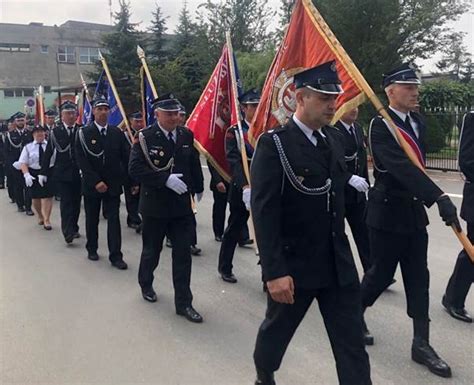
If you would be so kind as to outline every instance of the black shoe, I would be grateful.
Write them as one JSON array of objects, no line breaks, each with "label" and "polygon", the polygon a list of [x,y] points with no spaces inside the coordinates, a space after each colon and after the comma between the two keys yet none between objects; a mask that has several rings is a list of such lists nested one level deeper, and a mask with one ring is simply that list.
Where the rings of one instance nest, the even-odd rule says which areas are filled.
[{"label": "black shoe", "polygon": [[111,265],[114,267],[115,267],[120,270],[126,270],[128,267],[127,263],[125,261],[121,260],[116,260],[118,261],[111,261]]},{"label": "black shoe", "polygon": [[170,239],[168,238],[166,238],[166,242],[165,243],[168,248],[172,248],[172,244]]},{"label": "black shoe", "polygon": [[32,210],[30,209],[29,209],[25,211],[26,215],[29,216],[34,216],[34,214]]},{"label": "black shoe", "polygon": [[275,373],[258,368],[256,369],[257,373],[257,378],[255,382],[255,385],[276,385],[274,378],[274,374]]},{"label": "black shoe", "polygon": [[200,255],[200,254],[202,250],[195,245],[191,245],[190,250],[191,255],[197,256]]},{"label": "black shoe", "polygon": [[55,201],[61,201],[61,197],[59,196],[55,196]]},{"label": "black shoe", "polygon": [[43,228],[48,231],[52,230],[52,226],[50,225],[45,225],[47,224],[43,225]]},{"label": "black shoe", "polygon": [[192,306],[189,306],[182,309],[180,309],[176,310],[176,313],[181,316],[183,316],[188,320],[195,323],[199,323],[203,322],[203,318],[202,317]]},{"label": "black shoe", "polygon": [[262,288],[263,292],[266,293],[268,292],[267,284],[264,282],[263,281]]},{"label": "black shoe", "polygon": [[25,208],[23,207],[18,207],[17,211],[20,212],[25,212]]},{"label": "black shoe", "polygon": [[0,184],[0,189],[5,189],[5,186],[2,184]]},{"label": "black shoe", "polygon": [[222,242],[222,236],[215,236],[215,241],[220,242]]},{"label": "black shoe", "polygon": [[415,338],[412,345],[412,360],[422,365],[424,365],[433,373],[437,375],[445,378],[449,378],[452,376],[451,369],[447,363],[439,357],[432,347],[428,343],[426,340]]},{"label": "black shoe", "polygon": [[65,241],[67,244],[71,244],[73,242],[74,236],[75,235],[69,235],[65,237]]},{"label": "black shoe", "polygon": [[88,255],[88,259],[92,261],[96,261],[99,260],[99,254],[98,256],[97,252],[89,252]]},{"label": "black shoe", "polygon": [[135,230],[141,225],[137,223],[130,223],[128,224],[127,224],[129,228],[135,229]]},{"label": "black shoe", "polygon": [[373,335],[369,331],[364,319],[363,320],[363,335],[364,343],[366,346],[370,346],[374,345],[374,339]]},{"label": "black shoe", "polygon": [[135,231],[137,234],[141,234],[142,230],[142,224],[140,224],[135,230]]},{"label": "black shoe", "polygon": [[75,239],[77,239],[81,237],[81,234],[78,232],[75,233],[71,236]]},{"label": "black shoe", "polygon": [[238,242],[239,247],[243,247],[251,245],[253,245],[254,241],[253,240],[248,238],[248,239],[243,240]]},{"label": "black shoe", "polygon": [[11,198],[10,199],[10,203],[14,204],[15,203],[16,203],[15,199]]},{"label": "black shoe", "polygon": [[156,292],[152,289],[154,288],[151,288],[147,289],[142,289],[142,298],[149,302],[153,302],[152,303],[157,301],[157,297]]},{"label": "black shoe", "polygon": [[442,304],[445,308],[448,313],[448,314],[454,318],[467,323],[472,323],[473,321],[472,317],[467,312],[464,308],[457,308],[448,303],[448,301],[445,294],[442,299]]},{"label": "black shoe", "polygon": [[230,283],[236,283],[238,282],[234,274],[232,273],[228,274],[224,273],[221,273],[221,277],[223,281]]}]

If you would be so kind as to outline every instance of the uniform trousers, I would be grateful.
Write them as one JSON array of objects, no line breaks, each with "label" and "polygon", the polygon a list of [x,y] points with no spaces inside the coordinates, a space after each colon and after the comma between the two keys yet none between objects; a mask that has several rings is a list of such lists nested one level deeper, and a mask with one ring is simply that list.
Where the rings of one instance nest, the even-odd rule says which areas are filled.
[{"label": "uniform trousers", "polygon": [[17,204],[18,208],[24,208],[27,210],[31,210],[32,199],[29,190],[26,186],[24,178],[22,171],[17,170],[13,168],[12,172],[14,181],[14,188],[13,186],[14,192],[15,201]]},{"label": "uniform trousers", "polygon": [[151,288],[154,280],[154,271],[158,266],[163,245],[165,234],[169,237],[173,245],[172,252],[172,268],[173,282],[175,293],[175,304],[177,311],[191,305],[193,297],[190,287],[192,261],[190,251],[191,242],[193,227],[193,219],[194,215],[172,218],[158,218],[144,215],[142,223],[142,250],[138,276],[139,284],[143,290]]},{"label": "uniform trousers", "polygon": [[[461,309],[465,307],[465,301],[471,285],[474,281],[474,264],[470,259],[464,248],[459,254],[456,262],[454,270],[448,284],[446,291],[446,298],[449,304],[456,308],[460,308]],[[474,241],[474,222],[468,222],[467,225],[468,237],[473,244]]]},{"label": "uniform trousers", "polygon": [[66,239],[79,232],[78,222],[80,213],[82,196],[81,191],[81,180],[79,176],[71,181],[56,181],[55,184],[58,193],[61,198],[60,203],[61,227],[63,235]]},{"label": "uniform trousers", "polygon": [[2,162],[0,162],[0,186],[4,186],[5,182],[5,164]]},{"label": "uniform trousers", "polygon": [[230,214],[227,227],[224,233],[219,255],[218,270],[221,274],[231,274],[233,267],[232,263],[235,249],[241,237],[242,230],[247,223],[249,217],[249,213],[241,199],[243,193],[233,190],[230,201]]},{"label": "uniform trousers", "polygon": [[107,193],[102,194],[90,195],[84,195],[84,204],[86,219],[86,237],[87,235],[86,249],[90,252],[96,252],[98,248],[98,230],[101,202],[107,214],[107,240],[109,252],[109,258],[111,262],[113,262],[124,259],[121,250],[121,230],[119,214],[120,202],[120,195],[110,195]]},{"label": "uniform trousers", "polygon": [[12,166],[6,165],[5,168],[6,179],[7,185],[7,189],[9,198],[14,202],[15,200],[15,185],[14,172],[13,174],[14,169]]},{"label": "uniform trousers", "polygon": [[139,226],[141,223],[141,219],[138,211],[139,203],[139,198],[140,194],[138,193],[134,195],[131,192],[131,185],[127,183],[124,185],[124,189],[125,201],[127,213],[127,225],[129,226],[134,224]]},{"label": "uniform trousers", "polygon": [[367,272],[372,265],[369,242],[368,229],[365,220],[365,214],[368,201],[364,200],[363,201],[351,204],[345,204],[345,213],[347,221],[350,227],[354,239],[364,272]]},{"label": "uniform trousers", "polygon": [[[215,237],[222,237],[224,231],[226,214],[226,210],[228,202],[228,197],[227,193],[222,193],[213,189],[213,199],[214,197],[212,212],[212,218],[213,230]],[[246,223],[242,230],[241,234],[239,238],[239,242],[249,239],[249,232],[248,227]]]},{"label": "uniform trousers", "polygon": [[254,355],[255,367],[271,372],[278,370],[286,350],[296,330],[314,299],[317,299],[336,362],[339,384],[346,385],[371,385],[369,355],[366,353],[363,338],[359,283],[342,287],[335,286],[312,290],[295,288],[295,301],[293,305],[277,303],[268,294],[266,316],[258,331]]},{"label": "uniform trousers", "polygon": [[398,264],[400,263],[407,303],[407,313],[410,318],[428,320],[429,298],[429,273],[427,265],[427,258],[428,236],[426,229],[407,234],[394,233],[369,227],[369,234],[370,248],[373,258],[373,264],[369,271],[365,274],[361,285],[362,293],[362,304],[364,308],[373,305],[382,292],[388,287],[392,280]]}]

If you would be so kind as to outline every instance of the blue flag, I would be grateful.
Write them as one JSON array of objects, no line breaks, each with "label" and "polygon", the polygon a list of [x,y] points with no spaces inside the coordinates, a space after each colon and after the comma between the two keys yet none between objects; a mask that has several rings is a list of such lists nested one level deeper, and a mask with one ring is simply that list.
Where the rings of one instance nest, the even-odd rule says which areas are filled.
[{"label": "blue flag", "polygon": [[83,91],[83,105],[82,118],[82,122],[80,122],[84,125],[88,125],[92,123],[93,119],[92,111],[92,107],[88,99],[85,91]]},{"label": "blue flag", "polygon": [[140,70],[141,80],[141,95],[142,103],[143,115],[146,120],[146,125],[148,126],[153,124],[156,119],[154,113],[153,105],[154,95],[150,82],[142,66]]},{"label": "blue flag", "polygon": [[237,86],[237,91],[238,95],[236,96],[240,97],[243,93],[243,87],[239,72],[237,62],[237,60],[234,53],[233,54],[234,70]]},{"label": "blue flag", "polygon": [[101,95],[107,98],[110,108],[110,112],[108,120],[108,124],[120,127],[124,124],[125,118],[122,114],[118,105],[118,95],[115,95],[111,86],[105,74],[105,70],[103,70],[100,75],[97,84],[94,97]]}]

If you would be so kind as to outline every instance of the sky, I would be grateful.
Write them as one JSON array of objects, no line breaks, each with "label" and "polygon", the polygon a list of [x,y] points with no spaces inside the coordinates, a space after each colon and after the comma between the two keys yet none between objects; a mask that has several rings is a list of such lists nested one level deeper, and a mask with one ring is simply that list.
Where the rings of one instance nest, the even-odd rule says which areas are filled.
[{"label": "sky", "polygon": [[[109,2],[112,2],[112,11],[118,11],[118,0],[0,0],[0,22],[27,24],[31,22],[41,22],[47,25],[59,25],[68,20],[85,21],[106,24],[110,24],[110,11]],[[129,0],[132,8],[132,22],[140,22],[140,29],[145,29],[149,24],[152,17],[151,13],[155,8],[155,3],[159,4],[164,15],[169,17],[167,25],[169,33],[173,31],[177,23],[179,13],[184,3],[184,0]],[[463,15],[460,20],[453,24],[455,30],[468,33],[464,42],[474,57],[474,11],[472,6],[471,11]],[[434,63],[441,57],[436,55],[429,60],[420,62],[423,72],[428,72],[435,69]],[[198,5],[205,0],[188,0],[188,5],[191,11],[195,12]],[[281,0],[267,0],[268,5],[278,9]]]}]

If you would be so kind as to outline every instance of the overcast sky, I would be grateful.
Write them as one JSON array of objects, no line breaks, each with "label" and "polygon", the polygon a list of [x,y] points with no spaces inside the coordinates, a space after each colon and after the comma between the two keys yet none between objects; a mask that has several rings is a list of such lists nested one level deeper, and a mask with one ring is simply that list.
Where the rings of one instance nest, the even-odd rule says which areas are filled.
[{"label": "overcast sky", "polygon": [[[28,24],[30,22],[41,22],[47,25],[59,25],[68,20],[86,21],[106,24],[110,23],[109,0],[0,0],[0,22]],[[148,26],[152,17],[151,13],[155,8],[155,2],[161,6],[164,15],[169,16],[168,23],[168,31],[172,32],[177,23],[179,12],[183,5],[184,0],[130,0],[132,11],[132,22],[139,22],[142,29]],[[474,56],[474,19],[473,8],[470,13],[466,13],[454,26],[455,30],[467,32],[466,45]],[[433,69],[435,60],[433,59],[422,63],[424,72]],[[197,6],[205,0],[188,0],[188,4],[191,11],[195,11]],[[269,5],[278,9],[280,0],[266,0]],[[118,10],[118,0],[111,0],[113,12]]]}]

